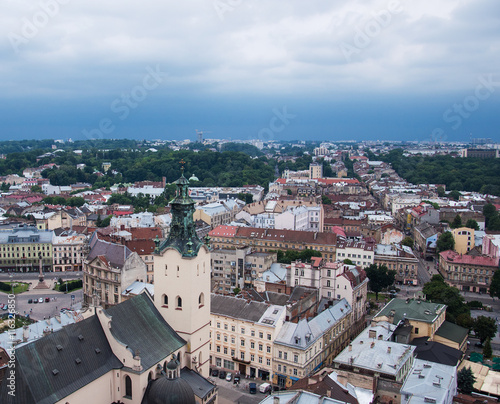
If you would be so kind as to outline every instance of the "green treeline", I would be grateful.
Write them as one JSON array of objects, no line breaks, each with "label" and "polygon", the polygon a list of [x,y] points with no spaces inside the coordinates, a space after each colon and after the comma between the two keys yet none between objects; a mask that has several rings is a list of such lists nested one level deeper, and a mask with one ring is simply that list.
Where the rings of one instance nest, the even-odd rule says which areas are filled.
[{"label": "green treeline", "polygon": [[[79,182],[89,183],[94,188],[104,187],[108,188],[114,184],[121,184],[147,180],[154,181],[161,181],[164,176],[169,183],[175,180],[181,175],[181,159],[185,161],[185,176],[189,178],[193,174],[200,180],[192,186],[241,186],[251,184],[258,184],[267,188],[269,182],[274,181],[275,161],[263,156],[256,158],[240,151],[225,151],[221,153],[207,150],[197,152],[188,150],[176,151],[164,148],[154,153],[142,149],[117,149],[101,151],[94,149],[83,151],[81,155],[76,154],[71,150],[59,152],[54,156],[45,157],[37,161],[37,157],[48,151],[38,149],[25,152],[15,152],[7,155],[5,159],[0,159],[0,175],[15,174],[21,175],[24,168],[38,166],[51,163],[57,164],[59,168],[46,169],[42,172],[42,176],[49,179],[52,185],[63,186]],[[111,167],[105,175],[98,174],[102,169],[102,162],[111,162]],[[76,164],[85,164],[84,169],[77,169]]]},{"label": "green treeline", "polygon": [[390,163],[396,172],[403,178],[409,182],[416,184],[422,183],[441,184],[446,185],[446,190],[468,191],[485,193],[495,195],[500,195],[500,159],[490,159],[468,158],[453,157],[448,155],[444,156],[417,156],[403,157],[403,149],[395,149],[384,155],[377,157],[377,159]]}]

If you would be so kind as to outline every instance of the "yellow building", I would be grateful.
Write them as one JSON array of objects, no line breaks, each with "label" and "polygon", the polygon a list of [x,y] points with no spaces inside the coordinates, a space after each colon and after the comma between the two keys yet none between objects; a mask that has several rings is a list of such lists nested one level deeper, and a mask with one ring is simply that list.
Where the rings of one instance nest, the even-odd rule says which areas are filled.
[{"label": "yellow building", "polygon": [[474,237],[474,229],[469,228],[465,227],[460,227],[462,228],[457,228],[452,230],[451,232],[454,238],[455,242],[455,246],[454,250],[460,254],[465,254],[469,251],[474,248],[475,244]]},{"label": "yellow building", "polygon": [[36,227],[21,225],[8,232],[0,232],[0,269],[3,271],[28,272],[39,271],[40,259],[42,262],[43,271],[51,271],[53,262],[53,248],[52,241],[55,234],[51,231],[39,231]]}]

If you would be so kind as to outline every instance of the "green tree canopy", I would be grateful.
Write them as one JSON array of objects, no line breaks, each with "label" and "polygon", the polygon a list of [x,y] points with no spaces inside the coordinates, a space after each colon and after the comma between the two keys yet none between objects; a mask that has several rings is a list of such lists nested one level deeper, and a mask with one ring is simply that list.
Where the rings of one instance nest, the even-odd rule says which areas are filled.
[{"label": "green tree canopy", "polygon": [[431,281],[425,284],[423,288],[423,292],[426,296],[426,299],[430,301],[447,305],[446,319],[451,322],[456,323],[459,316],[463,314],[470,316],[470,309],[466,304],[458,289],[450,286],[446,283],[441,275],[434,275],[431,279]]},{"label": "green tree canopy", "polygon": [[483,348],[483,355],[485,359],[490,359],[492,356],[493,351],[492,353],[491,339],[489,338],[488,338],[485,343],[485,344]]},{"label": "green tree canopy", "polygon": [[332,202],[330,198],[324,195],[321,196],[322,202],[322,204],[325,204],[330,205]]},{"label": "green tree canopy", "polygon": [[388,270],[387,265],[382,265],[372,264],[367,268],[365,269],[367,276],[369,279],[368,287],[376,294],[376,298],[378,301],[378,293],[384,289],[394,284],[395,279],[396,271],[392,270]]},{"label": "green tree canopy", "polygon": [[494,273],[490,284],[489,293],[491,297],[495,297],[495,296],[500,298],[500,269],[497,269]]},{"label": "green tree canopy", "polygon": [[462,227],[462,223],[461,216],[458,214],[457,214],[454,219],[452,223],[451,222],[451,227],[455,229],[458,228]]},{"label": "green tree canopy", "polygon": [[462,393],[469,394],[474,390],[473,386],[476,380],[476,379],[470,367],[463,367],[457,374],[457,387]]},{"label": "green tree canopy", "polygon": [[495,319],[485,316],[480,316],[475,319],[473,327],[476,336],[480,339],[481,343],[483,343],[489,338],[493,338],[496,334],[497,330],[497,326],[495,320]]},{"label": "green tree canopy", "polygon": [[413,238],[409,237],[405,237],[402,241],[401,244],[409,247],[412,248],[414,247],[414,242]]},{"label": "green tree canopy", "polygon": [[440,235],[437,241],[437,251],[439,252],[449,250],[453,250],[455,245],[455,241],[453,236],[451,232],[448,231]]},{"label": "green tree canopy", "polygon": [[477,231],[479,230],[479,226],[476,220],[472,219],[468,219],[466,223],[465,227],[476,230]]},{"label": "green tree canopy", "polygon": [[277,251],[277,262],[282,263],[289,264],[297,260],[300,260],[304,262],[310,262],[311,257],[322,257],[321,253],[319,251],[308,249],[300,251],[294,250],[286,250],[284,253],[281,249]]}]

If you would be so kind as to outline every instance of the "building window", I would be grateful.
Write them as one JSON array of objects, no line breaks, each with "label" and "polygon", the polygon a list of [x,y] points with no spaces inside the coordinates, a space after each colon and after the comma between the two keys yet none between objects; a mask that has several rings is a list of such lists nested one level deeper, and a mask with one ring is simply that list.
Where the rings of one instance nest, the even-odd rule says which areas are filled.
[{"label": "building window", "polygon": [[132,399],[132,382],[131,378],[127,375],[126,377],[125,375],[125,397]]},{"label": "building window", "polygon": [[294,362],[297,363],[298,363],[298,356],[296,353],[294,356]]},{"label": "building window", "polygon": [[269,346],[266,346],[267,353],[271,353],[271,346],[267,345]]},{"label": "building window", "polygon": [[263,357],[259,356],[258,359],[258,363],[262,364],[263,362]]},{"label": "building window", "polygon": [[419,329],[417,326],[415,329],[415,334],[419,334]]},{"label": "building window", "polygon": [[220,322],[217,322],[217,328],[220,328]]},{"label": "building window", "polygon": [[[163,305],[168,306],[168,297],[167,295],[163,295]],[[116,287],[114,288],[116,289]],[[114,291],[116,292],[116,290]]]},{"label": "building window", "polygon": [[266,365],[269,366],[271,365],[271,361],[268,357],[266,360]]},{"label": "building window", "polygon": [[242,347],[245,346],[245,341],[246,340],[242,339],[240,340],[240,344]]},{"label": "building window", "polygon": [[177,309],[182,309],[182,299],[179,295],[177,298]]},{"label": "building window", "polygon": [[263,349],[263,345],[261,344],[259,344],[259,351],[262,351]]},{"label": "building window", "polygon": [[262,340],[263,336],[263,332],[259,332],[259,338],[261,338]]},{"label": "building window", "polygon": [[270,340],[271,340],[271,334],[267,334],[267,339]]},{"label": "building window", "polygon": [[245,352],[241,352],[240,355],[241,360],[245,360]]},{"label": "building window", "polygon": [[199,296],[199,305],[200,307],[204,306],[204,295],[202,292]]},{"label": "building window", "polygon": [[253,349],[255,348],[255,343],[253,342],[250,343],[250,348]]}]

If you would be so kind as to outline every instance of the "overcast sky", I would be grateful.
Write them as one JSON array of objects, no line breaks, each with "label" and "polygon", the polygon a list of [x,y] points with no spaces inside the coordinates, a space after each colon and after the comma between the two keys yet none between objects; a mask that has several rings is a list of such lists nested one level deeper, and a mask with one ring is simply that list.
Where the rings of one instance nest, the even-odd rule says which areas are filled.
[{"label": "overcast sky", "polygon": [[39,138],[130,138],[195,139],[196,129],[207,131],[204,137],[244,139],[320,139],[452,141],[486,136],[500,142],[500,2],[496,0],[341,1],[297,0],[192,0],[188,1],[4,0],[0,17],[0,87],[0,139]]}]

